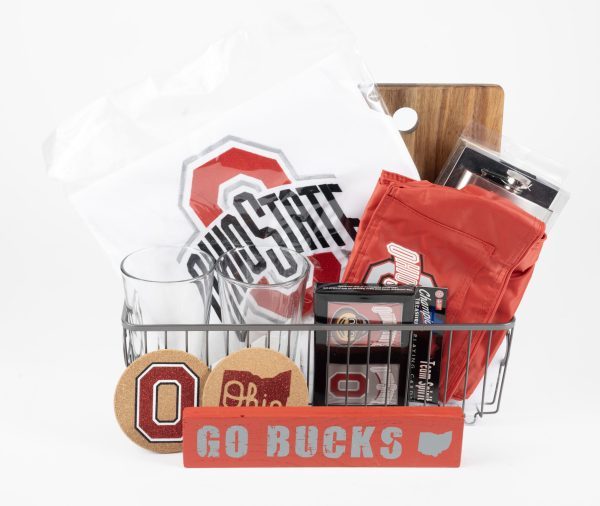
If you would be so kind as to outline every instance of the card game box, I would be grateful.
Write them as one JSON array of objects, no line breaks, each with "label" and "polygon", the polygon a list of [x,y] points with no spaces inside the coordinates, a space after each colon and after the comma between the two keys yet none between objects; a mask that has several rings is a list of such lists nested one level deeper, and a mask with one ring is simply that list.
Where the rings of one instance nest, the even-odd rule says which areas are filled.
[{"label": "card game box", "polygon": [[[315,356],[313,405],[406,405],[409,366],[410,332],[368,331],[358,329],[354,331],[315,332]],[[359,325],[369,323],[413,323],[415,311],[415,288],[411,286],[354,285],[339,283],[318,284],[315,293],[315,322]]]},{"label": "card game box", "polygon": [[[409,404],[437,404],[439,399],[439,389],[442,354],[443,332],[416,331],[412,333],[410,367],[408,378],[408,398]],[[417,286],[415,294],[415,305],[414,324],[445,324],[446,303],[448,290],[444,288]]]},{"label": "card game box", "polygon": [[[430,346],[429,332],[358,330],[319,331],[315,333],[314,405],[407,405],[428,398],[427,402],[437,402],[441,353],[441,336],[433,332]],[[443,319],[447,293],[446,289],[417,287],[413,286],[328,283],[318,285],[315,291],[315,323],[363,325],[368,324],[433,323]]]}]

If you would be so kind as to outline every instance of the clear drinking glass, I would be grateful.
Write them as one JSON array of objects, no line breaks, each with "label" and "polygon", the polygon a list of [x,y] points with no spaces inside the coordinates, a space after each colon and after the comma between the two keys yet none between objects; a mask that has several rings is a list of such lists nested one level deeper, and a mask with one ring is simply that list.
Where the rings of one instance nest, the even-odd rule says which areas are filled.
[{"label": "clear drinking glass", "polygon": [[[185,246],[159,246],[143,249],[130,254],[121,262],[121,271],[124,284],[126,317],[130,323],[142,325],[161,324],[205,324],[208,320],[210,309],[214,269],[214,262],[210,256],[198,249]],[[183,331],[156,332],[128,331],[125,336],[126,361],[129,363],[145,353],[166,348],[188,351],[205,360],[205,332]]]},{"label": "clear drinking glass", "polygon": [[[242,324],[257,324],[264,323],[291,324],[301,322],[304,298],[309,269],[309,262],[305,257],[289,249],[274,247],[245,246],[228,251],[217,260],[215,268],[218,283],[220,303],[223,323]],[[297,333],[288,331],[266,333],[255,331],[231,332],[227,339],[228,352],[250,346],[268,347],[279,351],[293,358],[296,352]]]}]

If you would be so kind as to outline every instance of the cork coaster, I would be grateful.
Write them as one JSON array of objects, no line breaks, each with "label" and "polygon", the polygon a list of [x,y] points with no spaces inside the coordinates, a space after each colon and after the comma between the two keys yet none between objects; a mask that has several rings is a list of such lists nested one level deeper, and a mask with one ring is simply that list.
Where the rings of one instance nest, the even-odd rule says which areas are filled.
[{"label": "cork coaster", "polygon": [[212,370],[203,392],[202,406],[308,406],[308,391],[305,378],[295,363],[284,355],[273,350],[257,348],[251,348],[238,351],[221,360]]},{"label": "cork coaster", "polygon": [[175,350],[161,350],[146,354],[133,362],[125,371],[120,379],[115,392],[114,403],[115,413],[120,426],[127,436],[140,446],[158,453],[172,453],[181,451],[183,408],[199,406],[202,390],[209,372],[205,363],[189,353]]}]

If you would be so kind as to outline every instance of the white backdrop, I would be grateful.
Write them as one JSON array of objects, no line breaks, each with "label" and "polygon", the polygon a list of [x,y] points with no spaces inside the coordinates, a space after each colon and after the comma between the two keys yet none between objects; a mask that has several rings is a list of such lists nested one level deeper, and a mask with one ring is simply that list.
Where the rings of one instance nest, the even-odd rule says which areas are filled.
[{"label": "white backdrop", "polygon": [[120,332],[121,284],[105,256],[68,203],[60,186],[46,177],[39,146],[57,124],[96,97],[157,72],[173,70],[191,60],[211,40],[278,2],[151,0],[54,1],[4,0],[0,6],[0,236],[0,327],[2,334],[0,353],[0,502],[4,504],[161,503],[181,501],[274,504],[412,502],[455,504],[476,501],[484,503],[599,504],[600,492],[596,484],[599,454],[599,330],[591,327],[599,310],[597,258],[599,205],[598,120],[600,116],[600,4],[595,1],[455,1],[341,0],[332,2],[358,38],[359,45],[377,82],[477,82],[502,84],[506,93],[504,132],[513,139],[569,167],[572,198],[552,232],[518,314],[518,323],[501,412],[465,429],[462,468],[453,470],[363,469],[184,470],[179,455],[154,455],[134,446],[119,430],[112,411],[113,389],[122,370]]}]

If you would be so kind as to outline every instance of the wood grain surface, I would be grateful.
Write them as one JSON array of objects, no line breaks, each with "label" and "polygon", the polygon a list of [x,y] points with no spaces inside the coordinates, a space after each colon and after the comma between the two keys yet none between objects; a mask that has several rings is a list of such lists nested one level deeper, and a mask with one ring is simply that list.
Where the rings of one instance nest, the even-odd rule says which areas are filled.
[{"label": "wood grain surface", "polygon": [[390,114],[403,107],[410,107],[416,111],[419,118],[416,128],[408,133],[401,133],[423,179],[434,181],[454,148],[460,136],[465,132],[475,141],[493,149],[499,149],[502,131],[504,96],[503,89],[497,85],[478,85],[414,84],[377,84],[378,88]]}]

